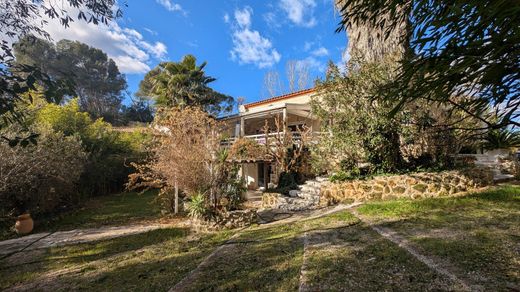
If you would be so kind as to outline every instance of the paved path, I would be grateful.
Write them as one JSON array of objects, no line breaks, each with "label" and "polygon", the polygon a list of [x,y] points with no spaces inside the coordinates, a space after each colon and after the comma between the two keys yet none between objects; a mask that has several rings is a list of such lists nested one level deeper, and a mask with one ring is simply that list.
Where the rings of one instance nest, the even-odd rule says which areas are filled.
[{"label": "paved path", "polygon": [[135,225],[108,227],[103,227],[87,229],[78,229],[67,231],[63,231],[40,233],[30,235],[19,238],[2,241],[0,241],[0,256],[5,257],[10,254],[13,254],[23,250],[26,251],[66,245],[90,242],[94,241],[103,240],[132,235],[172,226],[171,224],[153,224],[149,225]]}]

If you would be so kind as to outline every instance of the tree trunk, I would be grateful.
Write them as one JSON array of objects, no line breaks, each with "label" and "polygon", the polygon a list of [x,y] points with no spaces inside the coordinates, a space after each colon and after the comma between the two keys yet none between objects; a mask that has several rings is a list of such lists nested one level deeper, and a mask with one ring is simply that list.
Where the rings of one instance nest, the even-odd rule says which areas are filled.
[{"label": "tree trunk", "polygon": [[178,193],[179,195],[178,191],[178,187],[177,180],[175,182],[175,188],[174,192],[175,196],[174,202],[175,200],[174,210],[174,214],[177,214],[178,212],[179,203],[178,200],[179,198]]}]

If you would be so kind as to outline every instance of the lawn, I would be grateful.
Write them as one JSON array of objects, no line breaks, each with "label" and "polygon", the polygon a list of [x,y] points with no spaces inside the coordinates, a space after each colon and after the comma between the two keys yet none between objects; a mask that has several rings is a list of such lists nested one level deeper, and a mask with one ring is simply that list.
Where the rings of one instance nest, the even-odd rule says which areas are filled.
[{"label": "lawn", "polygon": [[[57,247],[20,254],[0,261],[0,289],[15,288],[30,290],[81,290],[96,291],[113,290],[166,291],[177,284],[180,291],[297,291],[302,283],[311,291],[343,290],[354,291],[405,290],[411,291],[461,290],[457,283],[431,269],[402,248],[382,237],[348,211],[344,210],[318,218],[305,218],[283,224],[257,225],[241,230],[200,233],[184,228],[174,226],[141,234],[89,243]],[[463,197],[375,202],[360,206],[357,210],[365,220],[392,230],[407,239],[422,254],[432,259],[476,290],[499,291],[518,290],[520,263],[519,253],[520,247],[520,187],[507,185]],[[106,210],[121,210],[117,216],[107,217],[99,210],[77,212],[74,217],[89,219],[83,212],[99,214],[87,225],[96,226],[103,223],[102,218],[133,218],[138,221],[153,219],[156,214],[127,215],[114,197],[113,204],[106,204]],[[60,227],[73,226],[61,223]],[[218,247],[218,252],[209,257],[214,252]]]},{"label": "lawn", "polygon": [[392,230],[412,242],[420,252],[436,260],[459,278],[471,284],[476,289],[497,291],[502,290],[520,290],[520,186],[504,185],[481,192],[454,198],[434,198],[415,201],[405,200],[372,203],[361,206],[358,210],[364,217]]},{"label": "lawn", "polygon": [[[110,195],[94,198],[86,202],[80,209],[54,216],[39,217],[33,218],[35,221],[35,228],[33,233],[48,231],[66,230],[70,230],[78,228],[96,228],[96,227],[113,225],[113,226],[130,224],[145,223],[161,219],[161,214],[159,206],[155,201],[156,195],[155,191],[150,191],[143,194],[138,194],[133,192]],[[0,240],[18,237],[11,228],[14,222],[11,222],[7,225],[0,229]]]}]

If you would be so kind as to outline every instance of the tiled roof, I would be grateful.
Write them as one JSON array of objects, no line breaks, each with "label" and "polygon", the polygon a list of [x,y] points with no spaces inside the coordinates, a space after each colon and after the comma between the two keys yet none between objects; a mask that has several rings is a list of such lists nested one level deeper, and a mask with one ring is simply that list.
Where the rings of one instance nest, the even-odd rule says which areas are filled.
[{"label": "tiled roof", "polygon": [[307,89],[279,96],[270,98],[263,100],[243,105],[246,109],[257,106],[265,104],[282,100],[310,93],[315,91],[314,87],[313,88]]}]

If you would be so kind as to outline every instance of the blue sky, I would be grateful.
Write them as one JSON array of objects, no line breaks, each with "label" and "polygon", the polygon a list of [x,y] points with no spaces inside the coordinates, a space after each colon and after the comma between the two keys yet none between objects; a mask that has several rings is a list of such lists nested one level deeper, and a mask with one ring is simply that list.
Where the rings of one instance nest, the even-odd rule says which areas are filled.
[{"label": "blue sky", "polygon": [[333,8],[333,0],[221,1],[213,0],[199,1],[177,0],[147,0],[135,1],[128,0],[128,7],[123,7],[124,16],[109,27],[97,26],[76,22],[66,31],[57,24],[49,23],[49,30],[55,41],[65,38],[78,40],[103,50],[116,61],[121,71],[127,75],[130,93],[134,93],[145,73],[159,62],[168,60],[177,61],[187,54],[194,54],[200,62],[207,61],[206,73],[218,79],[211,85],[216,90],[234,97],[245,97],[248,103],[262,98],[263,77],[267,71],[277,71],[284,78],[286,61],[293,60],[309,66],[312,78],[323,76],[328,61],[341,62],[347,40],[345,33],[334,33],[339,19]]}]

